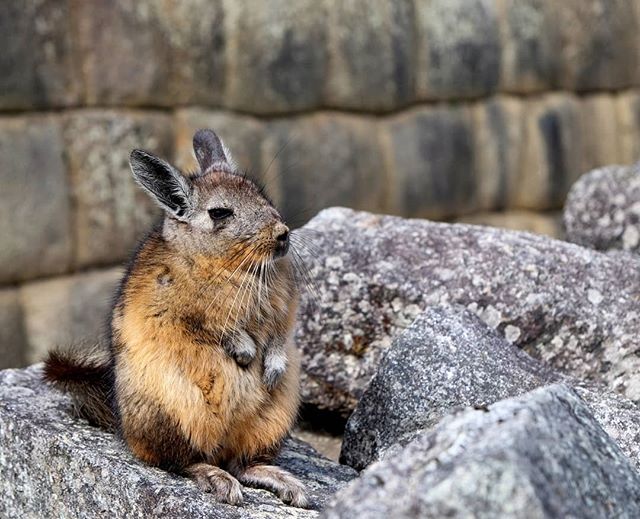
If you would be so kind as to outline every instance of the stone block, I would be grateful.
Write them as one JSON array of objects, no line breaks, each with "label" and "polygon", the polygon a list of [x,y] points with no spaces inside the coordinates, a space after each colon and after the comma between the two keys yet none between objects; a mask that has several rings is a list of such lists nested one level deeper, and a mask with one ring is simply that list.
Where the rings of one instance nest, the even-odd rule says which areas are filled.
[{"label": "stone block", "polygon": [[582,136],[582,158],[580,166],[580,174],[595,168],[613,164],[621,163],[618,127],[615,98],[609,94],[599,94],[584,97],[580,99],[580,128]]},{"label": "stone block", "polygon": [[196,130],[203,128],[211,128],[216,132],[230,151],[234,160],[240,169],[248,173],[251,177],[261,180],[262,176],[262,165],[261,148],[264,137],[264,124],[256,118],[226,112],[202,110],[194,108],[179,110],[175,117],[175,132],[176,136],[175,153],[175,164],[184,171],[195,171],[199,169],[193,153],[192,139]]},{"label": "stone block", "polygon": [[475,190],[478,208],[482,210],[493,210],[508,207],[512,200],[513,194],[517,187],[525,133],[524,116],[524,103],[518,99],[499,96],[476,104],[472,106],[473,124],[473,145],[475,153],[474,168],[476,173]]},{"label": "stone block", "polygon": [[551,14],[560,36],[560,44],[556,51],[561,60],[559,80],[559,87],[572,91],[617,90],[640,84],[640,12],[636,2],[627,0],[564,0],[560,3],[556,0],[545,0],[546,8]]},{"label": "stone block", "polygon": [[221,101],[224,89],[226,39],[224,33],[225,23],[221,0],[190,0],[178,2],[158,2],[151,0],[132,2],[124,0],[109,1],[91,0],[78,3],[74,15],[77,20],[79,41],[83,51],[82,63],[86,92],[86,102],[90,105],[139,106],[174,106],[178,104],[217,104]]},{"label": "stone block", "polygon": [[104,271],[98,271],[25,284],[20,289],[27,335],[28,348],[27,359],[30,363],[41,361],[49,350],[58,346],[62,347],[79,344],[94,345],[102,339],[108,329],[110,307],[119,281],[122,275],[121,269],[112,269]]},{"label": "stone block", "polygon": [[585,156],[583,141],[584,137],[581,125],[579,101],[573,96],[568,94],[549,94],[527,102],[525,106],[525,131],[522,149],[521,165],[510,205],[512,207],[531,209],[556,209],[562,206],[566,195],[573,182],[582,174],[583,157]]},{"label": "stone block", "polygon": [[623,93],[616,97],[615,102],[617,117],[617,137],[619,149],[619,159],[622,164],[631,164],[640,161],[640,94],[636,92]]},{"label": "stone block", "polygon": [[555,15],[553,7],[547,0],[496,0],[500,29],[502,53],[502,59],[500,89],[504,92],[522,94],[555,89],[559,82],[561,59],[558,49],[561,45],[560,33],[554,19]]},{"label": "stone block", "polygon": [[496,8],[492,0],[432,0],[428,2],[416,2],[417,49],[416,54],[416,93],[419,100],[473,98],[487,95],[496,91],[500,80],[501,47]]},{"label": "stone block", "polygon": [[451,216],[463,211],[473,211],[477,204],[476,193],[479,186],[476,175],[473,124],[470,108],[463,106],[438,106],[411,110],[398,116],[381,121],[381,138],[387,153],[388,168],[396,178],[386,186],[394,200],[391,208],[407,216],[441,218]]},{"label": "stone block", "polygon": [[0,206],[0,234],[2,241],[0,252],[0,282],[18,281],[35,277],[65,272],[69,269],[72,250],[71,227],[71,211],[67,173],[63,157],[64,147],[61,128],[56,118],[47,116],[23,116],[0,118],[0,191],[2,202]]},{"label": "stone block", "polygon": [[17,289],[9,288],[4,289],[0,289],[0,369],[20,367],[26,363],[26,358],[27,344],[24,326],[23,314],[19,296]]},{"label": "stone block", "polygon": [[325,104],[331,107],[375,111],[392,110],[412,102],[414,98],[414,65],[415,33],[414,28],[415,16],[413,3],[409,0],[389,2],[385,0],[361,0],[346,2],[339,0],[326,1],[329,20],[328,29],[328,57],[325,98]]},{"label": "stone block", "polygon": [[224,105],[242,111],[265,114],[282,113],[313,109],[319,107],[322,103],[327,63],[327,27],[328,15],[325,2],[306,0],[291,2],[287,0],[275,0],[268,2],[238,2],[234,0],[226,0],[224,9],[227,32],[226,48],[228,64]]},{"label": "stone block", "polygon": [[361,208],[386,207],[386,191],[390,183],[386,178],[386,169],[377,138],[375,122],[372,118],[331,113],[322,114],[271,123],[266,128],[266,138],[263,145],[263,166],[266,189],[271,194],[290,224],[297,226],[305,222],[319,209],[332,205],[342,205]]},{"label": "stone block", "polygon": [[142,148],[168,159],[173,157],[173,136],[171,126],[171,119],[168,115],[150,112],[86,110],[73,113],[65,118],[64,133],[71,178],[74,209],[75,267],[113,264],[126,258],[160,212],[148,195],[135,185],[128,163],[129,154],[135,148]]},{"label": "stone block", "polygon": [[9,0],[0,3],[0,92],[0,110],[18,110],[70,106],[78,104],[82,98],[82,80],[80,73],[78,49],[74,42],[72,16],[73,8],[71,0],[25,0],[13,1]]}]

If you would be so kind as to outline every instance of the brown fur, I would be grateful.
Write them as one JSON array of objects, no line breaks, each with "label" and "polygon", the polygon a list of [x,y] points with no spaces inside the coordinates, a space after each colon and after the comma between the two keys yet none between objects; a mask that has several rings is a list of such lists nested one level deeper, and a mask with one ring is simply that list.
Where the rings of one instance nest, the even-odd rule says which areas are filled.
[{"label": "brown fur", "polygon": [[[129,449],[146,463],[192,476],[201,488],[213,492],[223,501],[237,504],[241,498],[240,485],[234,476],[250,485],[269,489],[298,507],[307,504],[301,484],[285,471],[264,465],[274,458],[295,420],[298,406],[299,359],[291,337],[297,309],[297,290],[289,258],[281,257],[283,236],[289,236],[279,214],[251,181],[232,172],[217,136],[211,132],[197,133],[193,143],[204,173],[184,178],[165,162],[138,150],[132,153],[132,169],[136,178],[169,213],[164,222],[145,239],[134,256],[117,295],[112,315],[110,353],[106,361],[80,363],[70,358],[50,357],[46,376],[70,389],[77,371],[84,385],[74,387],[81,392],[92,386],[105,402],[111,393],[112,415]],[[208,216],[211,207],[232,203],[237,209],[236,219],[228,222]],[[111,378],[98,378],[89,368],[96,368],[99,375],[106,366]],[[223,169],[211,172],[207,160]],[[251,352],[242,352],[241,345],[249,344]],[[223,470],[223,466],[233,470],[233,476]]]},{"label": "brown fur", "polygon": [[[295,320],[296,305],[295,290],[287,258],[280,259],[276,265],[277,281],[259,308],[257,290],[247,291],[241,306],[238,300],[238,289],[243,281],[248,285],[250,273],[243,269],[233,273],[241,260],[227,261],[202,257],[188,261],[166,243],[159,234],[151,235],[138,254],[115,307],[113,322],[113,338],[116,366],[116,394],[125,439],[135,453],[154,464],[167,465],[162,452],[167,440],[166,428],[173,428],[192,448],[192,462],[204,460],[217,465],[240,459],[249,460],[274,450],[290,430],[296,415],[298,403],[298,366],[296,349],[288,348],[288,369],[279,386],[270,392],[261,384],[263,350],[245,367],[240,366],[224,352],[222,331],[239,321],[260,344],[267,344],[270,337],[291,328]],[[141,401],[153,402],[154,406],[142,405]]]}]

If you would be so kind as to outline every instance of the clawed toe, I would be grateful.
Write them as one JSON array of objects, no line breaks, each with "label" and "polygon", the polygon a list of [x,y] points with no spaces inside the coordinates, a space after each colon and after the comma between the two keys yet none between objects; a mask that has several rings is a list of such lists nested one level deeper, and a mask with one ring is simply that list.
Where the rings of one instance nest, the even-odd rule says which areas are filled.
[{"label": "clawed toe", "polygon": [[219,502],[235,505],[240,505],[243,501],[242,489],[240,483],[231,475],[218,467],[204,464],[198,464],[187,469],[187,473],[192,477],[199,488],[206,492],[212,493]]}]

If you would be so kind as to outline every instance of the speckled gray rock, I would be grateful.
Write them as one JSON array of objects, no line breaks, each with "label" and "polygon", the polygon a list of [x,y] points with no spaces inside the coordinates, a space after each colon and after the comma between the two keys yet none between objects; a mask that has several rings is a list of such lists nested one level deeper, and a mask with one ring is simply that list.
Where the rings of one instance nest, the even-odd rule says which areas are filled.
[{"label": "speckled gray rock", "polygon": [[305,228],[310,251],[304,254],[317,297],[303,301],[296,339],[303,352],[303,397],[305,401],[349,414],[375,372],[381,356],[391,343],[391,337],[410,324],[423,308],[434,304],[457,303],[470,309],[514,344],[559,370],[578,378],[595,380],[640,402],[640,265],[634,257],[613,257],[572,244],[530,234],[467,225],[435,223],[423,220],[410,220],[336,208],[321,212]]},{"label": "speckled gray rock", "polygon": [[[0,517],[86,517],[109,518],[152,517],[175,518],[263,518],[280,517],[297,518],[316,517],[317,511],[287,507],[267,491],[244,489],[245,503],[242,507],[219,504],[209,495],[198,490],[191,481],[144,465],[136,461],[113,435],[87,425],[70,414],[71,404],[67,397],[40,382],[40,367],[34,366],[25,370],[7,370],[0,373],[0,505]],[[306,485],[315,507],[321,507],[328,497],[355,475],[354,471],[323,458],[303,442],[289,440],[277,463],[300,477]]]},{"label": "speckled gray rock", "polygon": [[462,407],[483,407],[503,399],[520,395],[537,387],[560,381],[573,385],[580,385],[576,389],[605,431],[616,441],[635,467],[640,468],[640,408],[622,396],[593,385],[583,385],[574,379],[561,375],[546,367],[510,343],[468,310],[458,306],[429,308],[396,338],[347,423],[341,453],[341,461],[359,470],[393,452],[410,441],[423,430],[432,428],[445,416]]},{"label": "speckled gray rock", "polygon": [[640,163],[633,166],[610,166],[592,171],[582,176],[573,186],[567,198],[564,210],[564,222],[567,240],[585,246],[599,250],[619,249],[640,252]]},{"label": "speckled gray rock", "polygon": [[336,495],[336,502],[325,511],[324,518],[415,518],[419,517],[532,518],[580,517],[585,519],[607,517],[634,518],[640,515],[640,476],[617,446],[600,427],[580,398],[565,386],[556,385],[538,389],[520,397],[495,403],[484,410],[470,410],[447,418],[434,430],[419,437],[401,451],[370,467],[357,480]]}]

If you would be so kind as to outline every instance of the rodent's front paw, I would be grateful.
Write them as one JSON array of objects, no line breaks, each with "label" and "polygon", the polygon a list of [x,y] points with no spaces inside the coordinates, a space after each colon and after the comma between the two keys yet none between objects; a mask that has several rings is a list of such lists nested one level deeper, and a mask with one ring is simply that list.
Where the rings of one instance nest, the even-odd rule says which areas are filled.
[{"label": "rodent's front paw", "polygon": [[276,353],[270,352],[265,356],[264,364],[263,381],[269,391],[273,390],[279,383],[286,370],[287,364],[287,357],[281,352]]},{"label": "rodent's front paw", "polygon": [[256,355],[257,348],[254,340],[250,337],[246,331],[241,331],[225,339],[224,344],[225,351],[232,357],[234,358],[239,365],[244,366],[249,365]]}]

